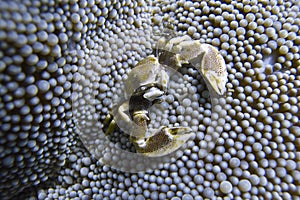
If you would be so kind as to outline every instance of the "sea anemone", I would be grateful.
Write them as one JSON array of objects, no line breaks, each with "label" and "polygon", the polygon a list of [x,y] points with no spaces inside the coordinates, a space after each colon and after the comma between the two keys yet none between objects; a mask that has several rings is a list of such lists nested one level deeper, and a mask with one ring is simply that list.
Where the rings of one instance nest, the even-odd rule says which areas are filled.
[{"label": "sea anemone", "polygon": [[[162,1],[98,0],[48,1],[13,0],[0,2],[0,145],[1,172],[0,199],[7,199],[19,197],[33,199],[184,199],[281,199],[300,198],[300,125],[299,121],[300,53],[300,8],[299,1],[249,0]],[[112,107],[112,101],[122,81],[139,60],[154,52],[156,35],[162,26],[169,26],[179,35],[186,34],[197,40],[215,46],[221,53],[227,65],[228,79],[224,108],[227,112],[223,129],[214,148],[203,158],[199,156],[200,147],[212,115],[212,107],[205,84],[192,68],[183,69],[185,84],[180,84],[179,90],[191,95],[179,106],[171,95],[165,100],[172,106],[168,115],[154,116],[160,125],[169,123],[188,124],[195,126],[196,140],[183,151],[183,155],[175,161],[167,163],[151,171],[135,173],[123,172],[103,164],[90,153],[80,139],[72,111],[72,104],[77,97],[71,92],[75,89],[82,91],[81,101],[88,101],[91,94],[97,99],[95,109],[99,115],[100,125]],[[78,84],[80,80],[84,80],[84,84]],[[81,114],[88,115],[84,109]]]}]

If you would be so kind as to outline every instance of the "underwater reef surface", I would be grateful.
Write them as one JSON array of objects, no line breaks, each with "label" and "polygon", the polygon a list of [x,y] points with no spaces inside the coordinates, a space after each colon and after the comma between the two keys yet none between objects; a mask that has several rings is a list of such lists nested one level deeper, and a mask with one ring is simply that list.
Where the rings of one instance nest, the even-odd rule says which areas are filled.
[{"label": "underwater reef surface", "polygon": [[[298,0],[284,1],[263,0],[225,1],[153,1],[108,0],[12,1],[0,1],[0,85],[0,199],[66,199],[205,199],[283,199],[300,198],[300,125],[299,121],[300,97],[300,6]],[[171,106],[167,114],[153,117],[161,125],[176,124],[193,126],[197,137],[178,159],[150,172],[126,173],[101,164],[86,148],[78,136],[72,113],[72,88],[82,87],[82,101],[88,101],[90,92],[97,98],[96,109],[102,122],[112,107],[112,100],[122,80],[140,60],[153,52],[158,27],[171,25],[176,34],[189,34],[192,38],[215,46],[223,55],[227,65],[228,77],[225,108],[227,112],[223,129],[214,149],[203,158],[199,157],[199,146],[207,130],[212,110],[207,90],[197,71],[191,68],[181,69],[184,76],[184,84],[179,84],[178,92],[188,93],[192,98],[184,99],[180,106],[171,94],[166,100]],[[77,84],[80,79],[85,80],[83,85]],[[81,115],[89,115],[83,109]]]}]

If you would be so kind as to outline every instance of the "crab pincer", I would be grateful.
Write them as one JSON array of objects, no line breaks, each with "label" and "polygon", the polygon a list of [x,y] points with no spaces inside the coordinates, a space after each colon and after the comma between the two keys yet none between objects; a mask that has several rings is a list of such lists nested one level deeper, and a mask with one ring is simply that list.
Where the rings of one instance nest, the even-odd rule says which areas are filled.
[{"label": "crab pincer", "polygon": [[195,135],[189,127],[169,127],[163,126],[153,135],[147,138],[139,139],[135,138],[135,145],[137,152],[149,157],[157,157],[164,156],[173,152],[177,150],[192,137]]}]

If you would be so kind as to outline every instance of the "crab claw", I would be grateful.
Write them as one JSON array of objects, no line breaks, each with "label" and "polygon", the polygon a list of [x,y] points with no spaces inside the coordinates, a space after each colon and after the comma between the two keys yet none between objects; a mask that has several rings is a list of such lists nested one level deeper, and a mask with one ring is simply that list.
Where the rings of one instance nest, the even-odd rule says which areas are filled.
[{"label": "crab claw", "polygon": [[206,48],[207,53],[203,56],[202,66],[204,76],[208,81],[214,90],[214,91],[220,95],[224,94],[226,90],[226,85],[228,73],[227,74],[226,65],[224,59],[221,55],[217,50],[216,48],[210,45],[206,45],[207,50]]},{"label": "crab claw", "polygon": [[219,75],[213,71],[207,71],[203,73],[205,80],[209,86],[211,86],[215,92],[219,95],[223,95],[226,91],[226,89],[227,75]]},{"label": "crab claw", "polygon": [[[210,91],[222,96],[226,91],[227,76],[228,76],[226,65],[225,61],[220,52],[214,46],[207,44],[202,43],[198,40],[193,40],[188,36],[180,36],[171,39],[167,42],[165,41],[160,44],[160,48],[164,50],[162,54],[160,55],[159,62],[168,66],[176,66],[175,70],[183,65],[181,64],[192,64],[201,74],[209,88]],[[165,43],[165,46],[161,45]]]},{"label": "crab claw", "polygon": [[227,73],[225,61],[221,54],[220,54],[216,48],[211,45],[205,44],[195,43],[199,45],[199,55],[195,58],[191,59],[190,62],[192,65],[198,69],[204,78],[208,86],[212,87],[213,91],[217,93],[219,95],[223,95],[226,91],[226,85],[228,73]]},{"label": "crab claw", "polygon": [[164,156],[173,152],[177,150],[187,141],[191,138],[194,134],[190,128],[186,127],[173,127],[171,128],[167,127],[163,127],[159,129],[159,130],[156,134],[144,140],[135,142],[136,146],[137,153],[141,153],[148,157],[159,157]]}]

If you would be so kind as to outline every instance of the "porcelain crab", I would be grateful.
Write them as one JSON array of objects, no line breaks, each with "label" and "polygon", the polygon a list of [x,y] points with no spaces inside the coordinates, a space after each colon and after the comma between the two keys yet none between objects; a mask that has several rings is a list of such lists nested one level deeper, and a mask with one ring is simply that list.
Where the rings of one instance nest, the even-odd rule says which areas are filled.
[{"label": "porcelain crab", "polygon": [[195,135],[189,127],[171,127],[161,126],[155,133],[149,134],[147,127],[150,121],[149,114],[149,108],[160,101],[167,91],[170,75],[180,68],[184,64],[191,64],[200,72],[211,91],[218,95],[223,95],[226,90],[227,74],[225,61],[217,49],[211,45],[202,43],[198,40],[193,40],[188,36],[180,36],[168,40],[163,38],[158,41],[158,56],[151,55],[143,59],[132,69],[124,83],[125,92],[124,97],[114,109],[105,122],[108,126],[106,134],[112,132],[116,125],[123,131],[130,135],[130,140],[134,145],[137,152],[149,157],[160,157],[172,153],[181,147],[185,142]]}]

